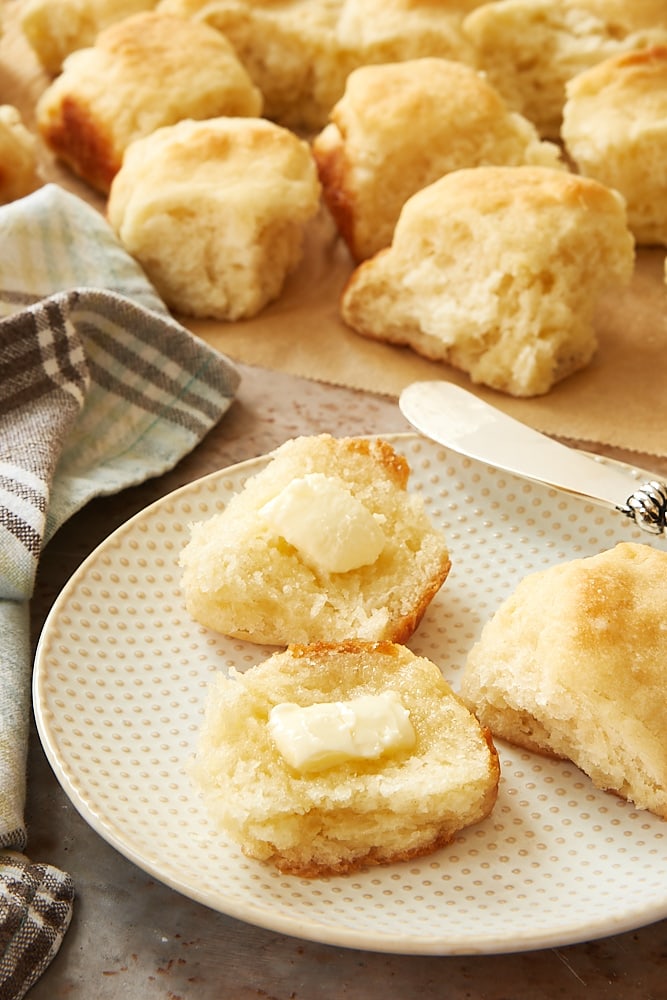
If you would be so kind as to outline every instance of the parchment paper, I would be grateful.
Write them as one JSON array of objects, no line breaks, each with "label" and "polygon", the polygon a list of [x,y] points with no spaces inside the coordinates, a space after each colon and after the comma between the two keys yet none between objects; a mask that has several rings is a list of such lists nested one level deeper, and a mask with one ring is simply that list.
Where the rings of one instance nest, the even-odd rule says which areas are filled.
[{"label": "parchment paper", "polygon": [[[445,364],[429,362],[406,348],[398,348],[361,338],[341,322],[338,310],[339,294],[353,266],[324,209],[307,231],[303,263],[288,281],[279,299],[251,320],[231,323],[177,318],[214,347],[235,360],[326,382],[394,396],[413,380],[445,378],[471,389],[507,412],[545,432],[568,439],[627,450],[645,455],[667,457],[667,286],[662,279],[666,248],[638,248],[634,278],[629,288],[611,290],[600,303],[596,321],[599,349],[590,366],[554,387],[546,396],[521,401],[470,383],[466,375]],[[0,42],[0,101],[18,106],[28,127],[34,127],[34,103],[48,82],[15,23],[15,2],[3,3],[5,32]],[[104,202],[42,149],[43,176],[81,195],[104,212]]]}]

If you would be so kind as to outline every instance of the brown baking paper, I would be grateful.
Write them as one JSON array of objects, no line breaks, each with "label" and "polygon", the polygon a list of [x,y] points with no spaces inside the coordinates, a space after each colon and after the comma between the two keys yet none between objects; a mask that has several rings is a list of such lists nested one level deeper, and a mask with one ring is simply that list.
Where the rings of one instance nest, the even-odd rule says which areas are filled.
[{"label": "brown baking paper", "polygon": [[547,433],[574,440],[601,444],[657,456],[667,456],[667,288],[663,281],[664,249],[641,249],[637,255],[636,271],[631,287],[609,292],[599,306],[596,327],[600,346],[590,366],[555,386],[546,396],[520,400],[471,383],[465,374],[447,365],[426,360],[408,349],[378,343],[357,335],[339,320],[338,297],[352,266],[345,250],[330,232],[326,220],[320,219],[309,233],[304,261],[287,285],[280,300],[257,317],[242,323],[224,324],[202,321],[186,321],[190,328],[233,358],[346,386],[397,396],[403,387],[416,380],[447,379],[472,390],[505,411]]},{"label": "brown baking paper", "polygon": [[[338,309],[339,295],[352,269],[352,262],[324,209],[307,230],[303,262],[287,282],[279,299],[251,320],[229,323],[177,317],[191,330],[234,360],[330,383],[397,397],[404,386],[416,380],[448,379],[472,390],[507,412],[549,434],[593,445],[602,445],[650,456],[667,457],[667,379],[665,375],[665,354],[667,347],[667,287],[663,281],[665,248],[638,248],[634,278],[628,289],[611,289],[600,302],[596,322],[599,350],[587,368],[561,382],[543,397],[518,399],[472,384],[465,374],[445,364],[427,361],[410,350],[364,339],[342,324]],[[17,104],[27,125],[34,128],[34,103],[48,82],[15,23],[15,2],[3,3],[5,33],[0,43],[0,102]],[[43,151],[43,179],[62,184],[104,210],[102,200]]]}]

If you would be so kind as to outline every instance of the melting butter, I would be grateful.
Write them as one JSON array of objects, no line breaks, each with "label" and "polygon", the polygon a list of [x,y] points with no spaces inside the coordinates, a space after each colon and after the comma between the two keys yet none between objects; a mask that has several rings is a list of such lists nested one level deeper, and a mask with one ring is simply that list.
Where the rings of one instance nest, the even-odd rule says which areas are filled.
[{"label": "melting butter", "polygon": [[298,550],[305,560],[326,572],[343,573],[375,562],[383,549],[386,541],[384,533],[368,508],[338,480],[319,473],[311,473],[295,479],[274,498],[260,508],[260,515],[269,522],[277,533]]},{"label": "melting butter", "polygon": [[277,704],[271,711],[269,717],[269,729],[279,751],[290,766],[302,772],[320,771],[346,761],[378,759],[414,747],[416,735],[407,710],[397,692],[388,690],[376,695],[364,695],[345,701],[318,703],[303,707],[290,703]]}]

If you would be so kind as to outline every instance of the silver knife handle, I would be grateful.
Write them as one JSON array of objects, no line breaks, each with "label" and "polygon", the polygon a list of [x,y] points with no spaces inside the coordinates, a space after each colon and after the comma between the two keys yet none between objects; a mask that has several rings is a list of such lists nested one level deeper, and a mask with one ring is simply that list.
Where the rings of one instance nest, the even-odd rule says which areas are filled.
[{"label": "silver knife handle", "polygon": [[658,535],[664,533],[667,529],[667,485],[657,481],[649,481],[641,486],[630,495],[624,505],[617,507],[619,511],[629,517],[634,519],[640,528],[652,534]]}]

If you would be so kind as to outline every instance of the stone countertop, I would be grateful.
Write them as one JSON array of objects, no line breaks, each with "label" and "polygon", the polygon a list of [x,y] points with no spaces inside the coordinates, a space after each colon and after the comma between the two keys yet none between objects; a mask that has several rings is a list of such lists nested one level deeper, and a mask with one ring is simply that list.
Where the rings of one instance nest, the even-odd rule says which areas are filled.
[{"label": "stone countertop", "polygon": [[[620,996],[627,1000],[660,1000],[667,997],[667,921],[601,940],[554,949],[503,955],[444,957],[384,954],[344,949],[292,938],[235,920],[185,898],[141,871],[109,845],[80,817],[53,776],[34,731],[30,749],[27,815],[30,857],[58,865],[72,874],[78,891],[74,918],[59,954],[29,994],[30,1000],[155,1000],[247,1000],[265,997],[275,1000],[374,1000],[447,997],[452,1000],[535,1000],[540,997],[597,1000]],[[93,501],[62,528],[48,546],[41,561],[33,607],[33,634],[35,642],[53,601],[70,575],[99,542],[129,517],[172,490],[209,472],[268,452],[288,438],[301,434],[328,432],[338,435],[410,431],[394,400],[241,365],[242,385],[232,408],[201,445],[165,476],[114,496]]]}]

